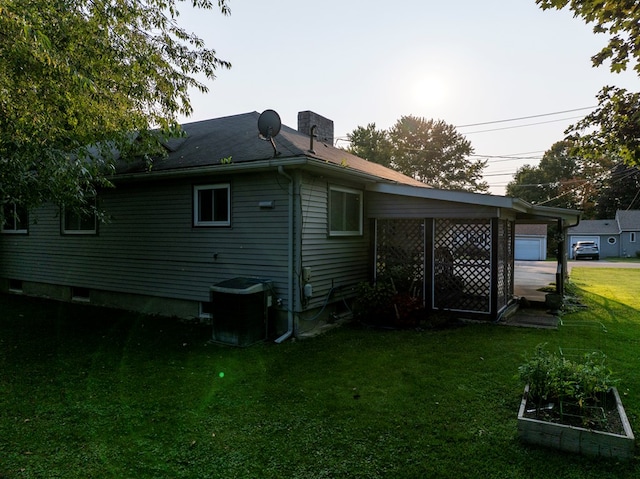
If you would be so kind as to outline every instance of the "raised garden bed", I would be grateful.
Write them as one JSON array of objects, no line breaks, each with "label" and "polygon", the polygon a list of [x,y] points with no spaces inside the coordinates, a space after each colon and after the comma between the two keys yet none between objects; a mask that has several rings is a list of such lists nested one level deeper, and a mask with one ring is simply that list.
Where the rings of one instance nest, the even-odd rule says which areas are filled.
[{"label": "raised garden bed", "polygon": [[604,411],[603,420],[599,425],[579,419],[578,423],[587,426],[566,423],[571,421],[571,414],[564,414],[562,423],[552,412],[555,406],[548,405],[540,407],[533,403],[528,404],[530,386],[526,385],[518,414],[518,437],[525,443],[549,447],[564,451],[596,456],[627,460],[633,458],[635,439],[616,387],[610,389],[611,406],[608,411]]}]

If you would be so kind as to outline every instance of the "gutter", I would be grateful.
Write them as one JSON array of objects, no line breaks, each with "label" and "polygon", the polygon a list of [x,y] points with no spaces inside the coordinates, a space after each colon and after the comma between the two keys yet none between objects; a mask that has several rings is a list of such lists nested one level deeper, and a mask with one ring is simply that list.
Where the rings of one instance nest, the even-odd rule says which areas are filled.
[{"label": "gutter", "polygon": [[294,256],[293,239],[294,207],[293,203],[294,199],[294,181],[292,177],[284,171],[283,165],[279,165],[277,169],[278,173],[289,181],[288,192],[288,232],[287,236],[288,248],[288,256],[287,273],[288,277],[287,284],[287,292],[288,296],[287,305],[287,331],[281,336],[274,341],[279,344],[293,335],[294,327],[294,315],[293,311],[295,299],[293,279],[293,268]]},{"label": "gutter", "polygon": [[[214,173],[221,174],[248,171],[256,172],[269,170],[276,166],[279,172],[282,167],[295,168],[321,169],[322,174],[327,174],[327,170],[340,175],[348,174],[365,182],[375,183],[379,182],[397,184],[397,182],[352,168],[343,166],[323,160],[306,157],[280,157],[254,161],[179,168],[164,170],[153,170],[149,171],[117,174],[108,176],[108,180],[114,182],[131,180],[166,179],[180,178]],[[283,176],[290,178],[288,174],[282,172]]]}]

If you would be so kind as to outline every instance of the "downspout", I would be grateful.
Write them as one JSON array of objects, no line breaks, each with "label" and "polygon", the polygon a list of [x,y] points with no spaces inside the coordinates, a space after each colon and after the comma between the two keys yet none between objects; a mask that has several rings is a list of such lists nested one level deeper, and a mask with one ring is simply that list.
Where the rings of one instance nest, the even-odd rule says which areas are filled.
[{"label": "downspout", "polygon": [[288,191],[288,232],[287,236],[288,246],[288,258],[287,273],[288,277],[287,288],[288,293],[287,306],[287,331],[281,336],[274,341],[279,344],[292,336],[294,329],[294,315],[293,311],[295,298],[293,279],[293,265],[294,259],[293,236],[294,210],[293,199],[294,201],[294,181],[292,177],[285,172],[283,166],[279,165],[277,170],[279,174],[286,178],[289,182]]}]

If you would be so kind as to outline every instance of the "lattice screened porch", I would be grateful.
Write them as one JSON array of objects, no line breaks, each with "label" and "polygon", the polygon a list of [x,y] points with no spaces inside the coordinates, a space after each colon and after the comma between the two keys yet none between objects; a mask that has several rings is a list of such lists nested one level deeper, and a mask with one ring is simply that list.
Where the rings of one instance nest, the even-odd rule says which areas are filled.
[{"label": "lattice screened porch", "polygon": [[427,310],[455,311],[481,317],[494,318],[508,305],[513,296],[513,261],[514,227],[512,221],[487,218],[483,219],[385,219],[376,221],[375,246],[375,275],[376,279],[392,277],[400,290],[409,292],[415,297],[420,298]]},{"label": "lattice screened porch", "polygon": [[376,279],[391,279],[398,290],[424,300],[425,294],[424,290],[425,276],[425,221],[420,219],[391,219],[391,220],[376,220],[376,248],[375,257]]}]

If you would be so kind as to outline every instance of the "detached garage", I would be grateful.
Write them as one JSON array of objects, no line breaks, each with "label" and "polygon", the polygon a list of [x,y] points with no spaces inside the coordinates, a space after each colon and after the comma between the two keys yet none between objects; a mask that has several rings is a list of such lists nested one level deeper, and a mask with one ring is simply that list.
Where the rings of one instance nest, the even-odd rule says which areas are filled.
[{"label": "detached garage", "polygon": [[515,229],[515,260],[520,260],[537,261],[546,260],[547,240],[547,224],[516,224]]}]

